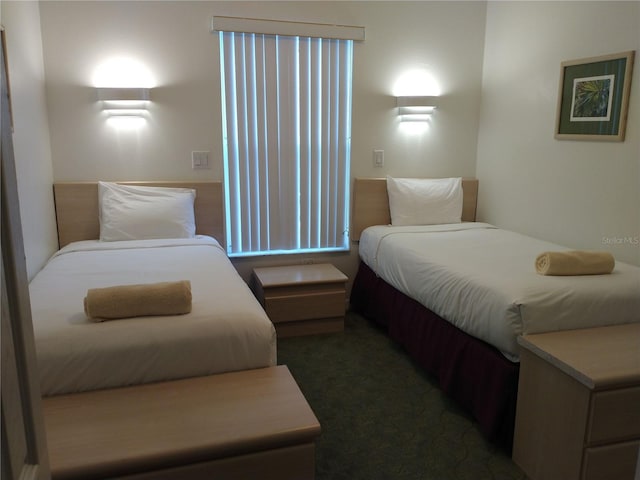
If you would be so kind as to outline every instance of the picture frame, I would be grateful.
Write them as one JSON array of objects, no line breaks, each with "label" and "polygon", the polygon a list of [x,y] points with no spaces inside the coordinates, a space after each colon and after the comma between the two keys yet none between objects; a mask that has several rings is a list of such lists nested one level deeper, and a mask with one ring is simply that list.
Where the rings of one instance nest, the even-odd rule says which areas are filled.
[{"label": "picture frame", "polygon": [[[12,132],[14,131],[13,112],[11,98],[11,90],[9,80],[6,40],[6,36],[4,26],[0,25],[0,40],[2,52],[2,60],[4,68],[6,85],[3,84],[3,87],[6,87],[7,95],[9,100],[8,104],[9,116],[9,120]],[[2,121],[6,121],[6,119],[2,119]]]},{"label": "picture frame", "polygon": [[558,98],[555,138],[561,140],[624,141],[635,50],[619,53],[562,62]]}]

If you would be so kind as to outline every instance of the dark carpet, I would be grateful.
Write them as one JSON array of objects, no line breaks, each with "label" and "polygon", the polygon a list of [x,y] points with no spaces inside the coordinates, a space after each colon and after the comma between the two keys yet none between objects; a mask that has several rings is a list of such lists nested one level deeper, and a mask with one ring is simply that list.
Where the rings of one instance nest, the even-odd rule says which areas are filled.
[{"label": "dark carpet", "polygon": [[486,441],[472,420],[455,406],[438,388],[433,380],[412,363],[409,357],[380,329],[357,314],[347,313],[344,333],[287,338],[278,340],[278,363],[287,365],[321,424],[322,430],[316,449],[316,480],[374,480],[378,479],[401,480],[502,480],[527,478],[502,450]]}]

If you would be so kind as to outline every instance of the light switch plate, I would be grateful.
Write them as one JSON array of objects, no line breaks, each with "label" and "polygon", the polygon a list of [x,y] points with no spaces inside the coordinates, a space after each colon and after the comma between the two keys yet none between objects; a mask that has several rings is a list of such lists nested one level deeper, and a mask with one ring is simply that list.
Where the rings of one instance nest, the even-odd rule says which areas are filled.
[{"label": "light switch plate", "polygon": [[192,169],[210,169],[209,155],[210,151],[191,151],[192,165]]},{"label": "light switch plate", "polygon": [[374,150],[373,153],[373,163],[374,167],[380,167],[384,166],[384,150]]}]

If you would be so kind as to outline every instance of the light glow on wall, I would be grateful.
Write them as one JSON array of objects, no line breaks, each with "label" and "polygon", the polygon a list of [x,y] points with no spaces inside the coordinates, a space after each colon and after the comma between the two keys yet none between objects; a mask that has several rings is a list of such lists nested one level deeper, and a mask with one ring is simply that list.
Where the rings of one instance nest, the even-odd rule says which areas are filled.
[{"label": "light glow on wall", "polygon": [[107,124],[116,129],[124,131],[131,130],[136,130],[143,126],[147,124],[147,119],[140,115],[126,115],[122,116],[109,116],[107,119]]},{"label": "light glow on wall", "polygon": [[399,117],[398,122],[398,128],[404,135],[408,136],[421,135],[429,131],[431,127],[430,123],[432,119],[428,119],[423,121],[402,121]]},{"label": "light glow on wall", "polygon": [[125,57],[113,57],[99,64],[94,71],[92,82],[94,87],[101,88],[151,88],[155,86],[155,80],[151,72],[143,63],[131,58]]},{"label": "light glow on wall", "polygon": [[441,89],[436,79],[430,71],[426,68],[415,68],[406,71],[400,74],[394,85],[392,94],[395,96],[441,96]]}]

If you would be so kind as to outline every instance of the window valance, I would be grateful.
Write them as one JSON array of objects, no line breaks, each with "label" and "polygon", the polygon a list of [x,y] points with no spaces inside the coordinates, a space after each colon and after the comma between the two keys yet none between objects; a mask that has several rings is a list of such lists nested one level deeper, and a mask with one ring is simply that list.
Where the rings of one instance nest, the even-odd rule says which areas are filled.
[{"label": "window valance", "polygon": [[224,16],[213,16],[211,22],[211,33],[219,31],[249,33],[273,35],[281,35],[346,40],[363,41],[365,38],[365,27],[357,26],[302,22],[260,19]]}]

